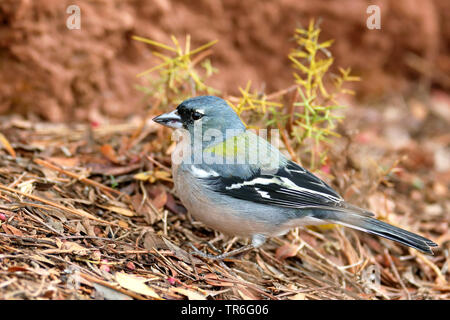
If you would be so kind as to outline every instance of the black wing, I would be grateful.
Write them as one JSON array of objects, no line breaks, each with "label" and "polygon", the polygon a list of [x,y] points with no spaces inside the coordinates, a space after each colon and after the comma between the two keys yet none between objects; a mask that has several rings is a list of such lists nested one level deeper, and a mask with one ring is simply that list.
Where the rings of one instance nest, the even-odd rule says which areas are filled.
[{"label": "black wing", "polygon": [[259,170],[249,177],[245,179],[235,176],[215,176],[207,179],[210,187],[217,192],[240,199],[265,204],[291,208],[325,208],[342,210],[343,209],[349,209],[353,212],[364,215],[371,216],[374,214],[346,203],[342,197],[326,183],[310,172],[292,161],[288,161],[287,165],[281,168],[274,174],[265,174]]}]

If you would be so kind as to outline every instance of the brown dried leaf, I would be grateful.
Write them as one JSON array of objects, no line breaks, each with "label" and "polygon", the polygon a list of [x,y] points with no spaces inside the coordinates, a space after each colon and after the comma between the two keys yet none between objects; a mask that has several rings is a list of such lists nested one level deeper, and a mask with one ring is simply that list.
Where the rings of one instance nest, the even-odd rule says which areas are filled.
[{"label": "brown dried leaf", "polygon": [[149,231],[145,234],[143,244],[144,248],[149,249],[147,250],[156,249],[169,249],[169,248],[164,241],[161,236],[159,236],[153,232]]},{"label": "brown dried leaf", "polygon": [[299,245],[295,245],[290,243],[287,243],[282,246],[277,248],[276,252],[275,257],[280,260],[283,260],[289,257],[294,257],[297,253],[300,248],[300,246]]},{"label": "brown dried leaf", "polygon": [[120,214],[124,216],[130,217],[135,216],[135,213],[132,211],[126,208],[120,207],[113,205],[108,205],[104,206],[99,204],[97,204],[97,206],[110,211]]},{"label": "brown dried leaf", "polygon": [[168,199],[167,194],[165,190],[162,190],[152,201],[153,204],[158,210],[163,208],[165,205]]},{"label": "brown dried leaf", "polygon": [[24,236],[22,232],[18,229],[8,224],[3,224],[2,226],[6,233],[9,234],[17,236],[22,237]]},{"label": "brown dried leaf", "polygon": [[133,176],[135,180],[136,179],[142,181],[148,181],[153,182],[156,180],[151,181],[151,180],[153,177],[153,171],[146,171],[144,172],[140,172],[136,174]]},{"label": "brown dried leaf", "polygon": [[292,296],[288,297],[288,299],[293,300],[307,300],[306,295],[303,293],[298,293]]},{"label": "brown dried leaf", "polygon": [[151,170],[149,171],[141,172],[134,175],[134,178],[141,181],[147,181],[151,183],[153,183],[159,180],[167,181],[171,182],[172,181],[170,172],[158,170]]},{"label": "brown dried leaf", "polygon": [[143,216],[147,224],[152,225],[158,221],[162,220],[162,214],[160,214],[150,207],[148,200],[143,203],[142,202],[143,198],[141,194],[137,194],[132,197],[131,198],[131,202],[134,209],[137,215]]},{"label": "brown dried leaf", "polygon": [[1,133],[0,134],[0,144],[3,145],[3,146],[10,155],[15,158],[16,156],[16,154],[14,150],[9,142],[5,136]]},{"label": "brown dried leaf", "polygon": [[207,273],[209,274],[204,275],[203,279],[209,284],[214,286],[227,287],[231,287],[235,286],[235,284],[231,282],[224,280],[220,279],[216,274],[212,273]]},{"label": "brown dried leaf", "polygon": [[45,159],[48,161],[52,163],[61,167],[66,168],[74,167],[79,165],[79,159],[76,157],[69,158],[65,157],[50,157]]},{"label": "brown dried leaf", "polygon": [[52,261],[48,259],[43,256],[39,255],[33,255],[29,257],[31,258],[30,259],[36,260],[42,262],[52,265],[56,265]]},{"label": "brown dried leaf", "polygon": [[240,295],[243,300],[259,300],[259,298],[255,295],[247,288],[243,287],[242,285],[238,285],[236,288],[237,291],[239,295]]},{"label": "brown dried leaf", "polygon": [[180,287],[174,287],[170,288],[171,293],[172,292],[178,293],[185,296],[190,300],[206,300],[206,294],[196,291],[182,288]]},{"label": "brown dried leaf", "polygon": [[100,149],[101,153],[109,160],[114,163],[118,164],[120,162],[117,157],[116,153],[112,146],[109,144],[105,144],[100,147]]},{"label": "brown dried leaf", "polygon": [[127,174],[140,168],[141,164],[139,163],[131,164],[127,166],[119,166],[107,164],[101,164],[91,163],[86,165],[90,168],[92,173],[97,174],[102,174],[108,176],[112,175],[113,176],[118,176],[122,175]]},{"label": "brown dried leaf", "polygon": [[172,212],[178,214],[186,214],[187,212],[187,210],[182,206],[177,204],[175,201],[174,197],[169,193],[167,196],[166,208],[170,210]]},{"label": "brown dried leaf", "polygon": [[126,289],[130,290],[136,293],[148,296],[152,298],[162,300],[162,298],[150,287],[144,283],[150,279],[127,274],[122,272],[117,272],[115,275],[115,279],[119,284],[121,286]]},{"label": "brown dried leaf", "polygon": [[12,273],[17,272],[22,272],[29,271],[29,269],[25,267],[17,266],[11,266],[13,267],[9,267],[7,271]]},{"label": "brown dried leaf", "polygon": [[96,299],[121,300],[133,300],[131,297],[111,288],[107,287],[97,283],[93,283],[93,287],[95,288],[96,292]]},{"label": "brown dried leaf", "polygon": [[123,228],[126,229],[130,228],[129,227],[128,223],[127,223],[124,221],[120,220],[119,222],[118,220],[118,225]]},{"label": "brown dried leaf", "polygon": [[89,255],[90,250],[86,248],[75,242],[67,241],[62,243],[61,250],[67,253],[72,253],[80,256],[84,256]]}]

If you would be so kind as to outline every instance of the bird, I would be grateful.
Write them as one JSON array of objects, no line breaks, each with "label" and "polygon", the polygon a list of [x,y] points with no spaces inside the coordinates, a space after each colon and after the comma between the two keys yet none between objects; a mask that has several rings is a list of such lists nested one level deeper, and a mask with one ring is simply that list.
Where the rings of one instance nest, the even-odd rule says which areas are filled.
[{"label": "bird", "polygon": [[178,134],[178,141],[172,155],[172,171],[175,193],[192,216],[213,229],[229,235],[251,239],[250,244],[228,252],[216,255],[206,254],[190,245],[198,255],[213,259],[223,259],[262,246],[268,238],[284,235],[293,228],[312,225],[335,224],[383,237],[432,255],[431,247],[437,247],[436,243],[424,237],[376,219],[373,213],[346,202],[330,185],[300,165],[284,156],[281,151],[265,139],[246,127],[238,115],[225,100],[215,96],[197,96],[185,100],[172,111],[153,118],[156,123],[175,129]]}]

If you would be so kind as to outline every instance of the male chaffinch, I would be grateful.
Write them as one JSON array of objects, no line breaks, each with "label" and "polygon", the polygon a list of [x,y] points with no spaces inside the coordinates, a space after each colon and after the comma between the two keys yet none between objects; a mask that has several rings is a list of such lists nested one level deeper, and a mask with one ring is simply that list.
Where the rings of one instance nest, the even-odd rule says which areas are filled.
[{"label": "male chaffinch", "polygon": [[172,155],[172,170],[176,193],[193,217],[201,221],[212,228],[227,234],[252,238],[251,244],[236,250],[216,256],[204,255],[210,258],[221,259],[262,245],[267,237],[283,235],[293,228],[306,225],[337,224],[380,236],[414,248],[424,253],[433,254],[431,247],[438,246],[434,242],[423,237],[373,218],[373,213],[347,203],[339,194],[323,181],[296,163],[287,159],[280,151],[264,139],[248,130],[234,111],[224,100],[214,96],[199,96],[184,101],[174,111],[155,117],[154,121],[168,127],[181,129],[184,135]]}]

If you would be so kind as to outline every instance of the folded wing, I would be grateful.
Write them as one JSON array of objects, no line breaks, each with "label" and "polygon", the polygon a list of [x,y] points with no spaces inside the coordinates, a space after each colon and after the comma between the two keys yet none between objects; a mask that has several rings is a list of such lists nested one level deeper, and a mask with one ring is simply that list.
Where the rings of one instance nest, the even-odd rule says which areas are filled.
[{"label": "folded wing", "polygon": [[320,208],[333,209],[341,211],[348,211],[367,216],[371,216],[374,214],[349,204],[345,202],[341,196],[327,184],[319,178],[292,161],[288,161],[286,165],[280,167],[274,174],[265,174],[260,170],[255,170],[251,176],[244,177],[217,174],[206,178],[207,185],[216,192],[244,200],[271,205],[292,208]]}]

